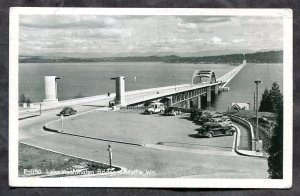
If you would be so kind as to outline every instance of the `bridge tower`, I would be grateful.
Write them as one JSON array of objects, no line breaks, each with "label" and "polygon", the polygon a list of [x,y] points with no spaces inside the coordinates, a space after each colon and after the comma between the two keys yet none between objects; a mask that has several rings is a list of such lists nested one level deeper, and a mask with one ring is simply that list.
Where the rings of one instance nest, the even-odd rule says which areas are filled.
[{"label": "bridge tower", "polygon": [[61,77],[55,76],[46,76],[44,77],[45,85],[45,100],[44,98],[43,103],[48,105],[49,104],[58,104],[57,87],[57,79],[61,79]]},{"label": "bridge tower", "polygon": [[125,77],[123,76],[118,76],[120,77],[111,78],[111,79],[116,81],[115,86],[116,84],[116,100],[115,100],[117,105],[124,106],[126,106],[125,97]]}]

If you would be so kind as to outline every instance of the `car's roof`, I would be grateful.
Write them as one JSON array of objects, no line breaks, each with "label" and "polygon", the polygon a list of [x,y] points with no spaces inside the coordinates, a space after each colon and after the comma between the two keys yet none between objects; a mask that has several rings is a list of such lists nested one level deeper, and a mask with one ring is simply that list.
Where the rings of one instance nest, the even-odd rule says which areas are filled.
[{"label": "car's roof", "polygon": [[210,119],[217,120],[222,120],[222,118],[217,118],[214,117]]},{"label": "car's roof", "polygon": [[208,123],[205,123],[205,125],[212,126],[217,125],[221,125],[218,123],[210,122],[206,122]]}]

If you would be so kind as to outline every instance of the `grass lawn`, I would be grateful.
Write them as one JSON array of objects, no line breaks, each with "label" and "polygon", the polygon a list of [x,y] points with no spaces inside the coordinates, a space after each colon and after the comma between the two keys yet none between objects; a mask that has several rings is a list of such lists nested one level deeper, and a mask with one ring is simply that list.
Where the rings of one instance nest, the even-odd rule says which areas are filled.
[{"label": "grass lawn", "polygon": [[[25,144],[19,143],[19,177],[45,177],[49,176],[54,177],[60,177],[78,175],[97,174],[107,172],[109,168],[109,165],[99,163],[85,160],[52,152],[34,147]],[[121,169],[116,167],[112,167],[112,171],[118,171]]]}]

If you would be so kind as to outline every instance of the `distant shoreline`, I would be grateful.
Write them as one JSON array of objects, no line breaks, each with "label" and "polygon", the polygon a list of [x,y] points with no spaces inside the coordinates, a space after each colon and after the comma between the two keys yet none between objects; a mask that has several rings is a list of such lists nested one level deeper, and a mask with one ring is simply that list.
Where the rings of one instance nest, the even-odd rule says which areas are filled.
[{"label": "distant shoreline", "polygon": [[[19,56],[19,63],[63,63],[86,62],[152,62],[175,63],[179,63],[202,64],[210,64],[208,63],[217,64],[237,64],[242,62],[244,58],[244,54],[232,54],[228,55],[211,56],[195,57],[182,57],[174,55],[162,56],[139,56],[117,57],[90,58],[72,57],[61,57],[39,56]],[[281,50],[279,51],[258,52],[249,54],[245,54],[245,58],[248,63],[283,63],[283,51]]]}]

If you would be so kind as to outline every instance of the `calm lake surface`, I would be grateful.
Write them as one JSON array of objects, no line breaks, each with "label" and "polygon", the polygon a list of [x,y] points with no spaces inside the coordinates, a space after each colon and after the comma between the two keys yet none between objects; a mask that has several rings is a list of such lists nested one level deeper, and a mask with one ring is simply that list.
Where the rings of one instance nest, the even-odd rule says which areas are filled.
[{"label": "calm lake surface", "polygon": [[[126,91],[150,88],[191,83],[192,74],[196,70],[214,70],[218,79],[220,77],[235,67],[235,65],[221,64],[173,64],[157,62],[98,62],[96,63],[23,63],[19,65],[19,94],[24,94],[30,97],[33,102],[41,102],[44,98],[44,76],[49,75],[54,75],[64,77],[58,81],[58,96],[59,100],[71,99],[77,97],[81,97],[97,95],[115,92],[115,82],[109,78],[120,76],[126,76]],[[276,81],[282,89],[283,77],[283,71],[282,64],[248,64],[229,84],[230,92],[221,92],[214,102],[214,109],[223,110],[230,106],[232,102],[250,102],[252,108],[253,103],[253,93],[255,89],[254,79],[259,78],[263,81],[260,85],[260,93],[267,87],[270,89],[272,82]]]}]

